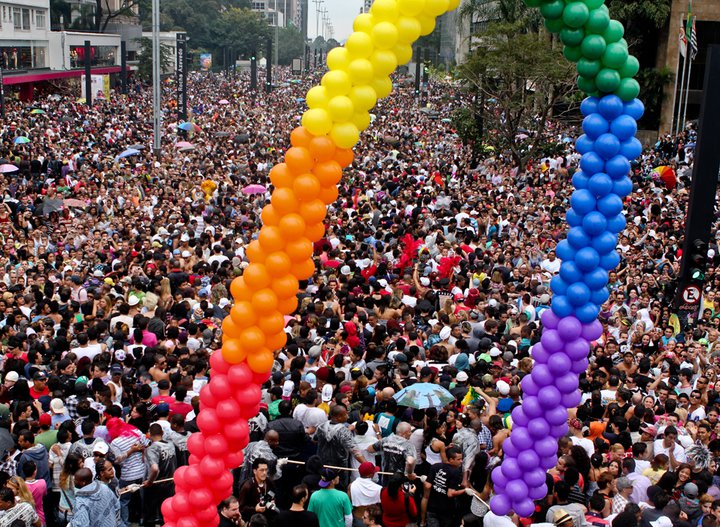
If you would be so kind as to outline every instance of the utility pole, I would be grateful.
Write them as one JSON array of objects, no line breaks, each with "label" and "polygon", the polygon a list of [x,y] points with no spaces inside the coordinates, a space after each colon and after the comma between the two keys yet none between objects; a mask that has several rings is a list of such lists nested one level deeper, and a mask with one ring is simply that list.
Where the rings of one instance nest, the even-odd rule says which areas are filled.
[{"label": "utility pole", "polygon": [[160,23],[160,19],[159,0],[152,0],[152,22],[153,52],[153,123],[154,135],[153,148],[155,157],[159,160],[161,153],[161,87],[160,83],[161,79],[160,62],[160,37],[159,33]]},{"label": "utility pole", "polygon": [[320,35],[319,24],[320,10],[320,6],[324,5],[323,4],[323,0],[313,0],[311,1],[315,4],[316,16],[316,37]]},{"label": "utility pole", "polygon": [[84,56],[85,78],[85,87],[86,103],[88,107],[92,107],[92,102],[93,98],[92,89],[91,66],[91,56],[92,50],[91,45],[91,41],[85,39],[84,44]]}]

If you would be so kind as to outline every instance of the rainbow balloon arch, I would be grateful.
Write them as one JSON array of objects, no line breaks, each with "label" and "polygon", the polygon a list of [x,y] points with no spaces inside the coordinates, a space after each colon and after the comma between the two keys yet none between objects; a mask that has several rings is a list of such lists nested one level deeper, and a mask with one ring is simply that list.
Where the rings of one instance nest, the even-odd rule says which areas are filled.
[{"label": "rainbow balloon arch", "polygon": [[[284,316],[296,311],[299,282],[314,274],[313,243],[324,237],[327,206],[336,200],[343,169],[353,162],[353,147],[370,123],[370,110],[392,91],[391,72],[411,59],[413,42],[434,30],[437,17],[459,6],[460,0],[375,0],[369,13],[359,15],[345,46],[333,49],[327,56],[328,71],[319,85],[309,90],[301,126],[292,131],[284,162],[272,168],[270,178],[274,188],[270,203],[262,211],[263,225],[257,239],[247,246],[248,268],[230,284],[235,304],[222,324],[223,348],[211,356],[211,381],[200,391],[201,409],[197,421],[200,431],[188,438],[189,466],[179,468],[174,477],[177,494],[163,502],[162,511],[167,527],[213,527],[219,523],[216,505],[231,494],[233,480],[230,470],[241,465],[249,436],[248,420],[258,414],[262,384],[268,380],[274,359],[272,351],[285,345]],[[581,155],[580,170],[573,175],[574,190],[567,216],[568,236],[556,246],[562,269],[550,284],[554,294],[552,308],[542,315],[543,335],[532,351],[535,364],[531,374],[522,380],[523,403],[512,411],[513,433],[503,444],[504,458],[501,467],[492,474],[495,492],[490,504],[497,515],[513,512],[526,518],[534,512],[534,500],[546,497],[546,471],[556,464],[557,440],[568,432],[567,409],[579,405],[578,375],[587,369],[590,342],[602,335],[597,317],[601,306],[608,298],[608,272],[618,266],[617,236],[625,227],[622,199],[631,192],[630,161],[641,155],[641,144],[635,137],[644,106],[637,98],[640,88],[634,77],[640,68],[637,59],[629,55],[622,24],[612,19],[603,0],[525,0],[527,6],[540,8],[547,30],[560,36],[566,58],[577,63],[578,87],[588,95],[581,106],[584,134],[576,140],[576,149]]]}]

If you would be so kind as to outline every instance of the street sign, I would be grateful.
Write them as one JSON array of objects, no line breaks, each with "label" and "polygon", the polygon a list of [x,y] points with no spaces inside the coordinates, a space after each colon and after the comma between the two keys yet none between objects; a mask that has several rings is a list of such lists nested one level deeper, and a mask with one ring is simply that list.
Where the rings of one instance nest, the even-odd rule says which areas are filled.
[{"label": "street sign", "polygon": [[700,302],[701,296],[701,292],[698,286],[693,285],[689,285],[684,288],[682,292],[682,296],[684,303],[691,305],[696,305]]}]

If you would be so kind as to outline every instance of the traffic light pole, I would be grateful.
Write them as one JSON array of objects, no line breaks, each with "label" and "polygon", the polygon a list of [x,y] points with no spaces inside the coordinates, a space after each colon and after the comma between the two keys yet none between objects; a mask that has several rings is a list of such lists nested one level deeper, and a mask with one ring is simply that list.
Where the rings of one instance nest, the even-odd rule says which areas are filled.
[{"label": "traffic light pole", "polygon": [[720,167],[720,99],[717,95],[720,91],[720,44],[709,47],[696,148],[696,154],[692,178],[686,223],[681,268],[675,300],[675,306],[682,324],[695,322],[702,314],[699,310],[701,305],[705,268],[707,261],[707,245],[710,239]]}]

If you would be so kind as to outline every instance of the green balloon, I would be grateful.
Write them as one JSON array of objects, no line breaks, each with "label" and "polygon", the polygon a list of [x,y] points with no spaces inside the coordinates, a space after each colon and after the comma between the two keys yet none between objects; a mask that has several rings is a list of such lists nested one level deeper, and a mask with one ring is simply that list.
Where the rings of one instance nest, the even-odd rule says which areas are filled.
[{"label": "green balloon", "polygon": [[582,42],[585,36],[585,34],[582,28],[575,29],[569,28],[565,28],[560,31],[560,38],[563,43],[568,46],[579,46]]},{"label": "green balloon", "polygon": [[620,87],[621,81],[620,74],[615,70],[607,68],[603,68],[596,76],[595,81],[598,88],[601,92],[609,93],[613,93]]},{"label": "green balloon", "polygon": [[544,24],[548,31],[556,34],[560,32],[561,30],[565,28],[564,22],[563,22],[561,17],[556,19],[545,19]]},{"label": "green balloon", "polygon": [[544,18],[553,20],[558,19],[562,17],[565,6],[563,0],[553,0],[544,4],[540,7],[540,11]]},{"label": "green balloon", "polygon": [[629,55],[627,49],[619,43],[613,43],[608,45],[603,55],[602,60],[603,64],[608,68],[618,70],[624,65],[627,60]]},{"label": "green balloon", "polygon": [[524,0],[525,3],[528,7],[533,8],[537,8],[541,6],[542,4],[542,0]]},{"label": "green balloon", "polygon": [[577,85],[580,90],[586,94],[590,94],[597,91],[597,87],[593,78],[589,78],[581,76],[579,76],[577,80]]},{"label": "green balloon", "polygon": [[629,45],[626,39],[625,38],[621,38],[621,39],[617,41],[617,45],[618,44],[624,47],[624,49],[628,50],[629,49]]},{"label": "green balloon", "polygon": [[583,56],[580,46],[575,47],[565,46],[563,52],[564,56],[570,61],[576,63]]},{"label": "green balloon", "polygon": [[577,66],[577,71],[580,76],[590,78],[594,78],[599,72],[602,68],[601,62],[597,60],[591,60],[584,57],[578,61]]},{"label": "green balloon", "polygon": [[585,4],[579,1],[566,4],[562,16],[564,23],[571,28],[580,28],[587,22],[589,15],[589,9]]},{"label": "green balloon", "polygon": [[640,66],[639,62],[637,58],[629,54],[628,58],[624,64],[619,70],[619,72],[622,78],[630,78],[634,77],[638,73]]},{"label": "green balloon", "polygon": [[585,31],[590,34],[602,34],[607,28],[610,21],[609,14],[604,10],[600,9],[596,9],[589,12],[589,16],[585,26]]},{"label": "green balloon", "polygon": [[604,38],[599,35],[587,35],[583,40],[581,47],[582,55],[589,59],[598,59],[602,57],[607,46]]},{"label": "green balloon", "polygon": [[639,95],[640,91],[640,86],[638,82],[634,79],[629,78],[625,78],[621,80],[619,87],[614,93],[624,101],[630,101],[634,99]]},{"label": "green balloon", "polygon": [[605,0],[583,0],[586,5],[589,9],[590,10],[596,9],[603,5]]},{"label": "green balloon", "polygon": [[608,43],[613,43],[618,41],[623,38],[624,32],[624,27],[619,21],[615,20],[611,20],[603,34],[604,39]]}]

